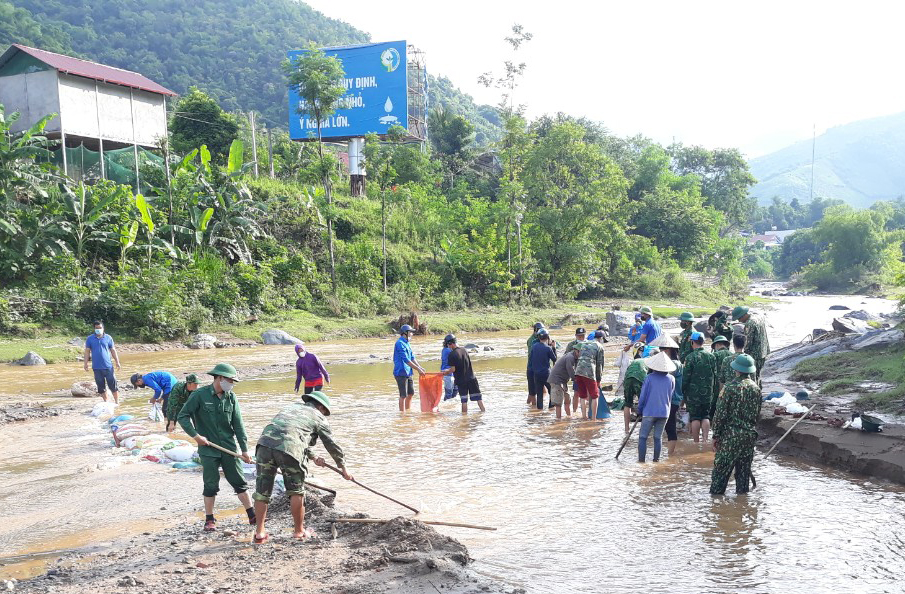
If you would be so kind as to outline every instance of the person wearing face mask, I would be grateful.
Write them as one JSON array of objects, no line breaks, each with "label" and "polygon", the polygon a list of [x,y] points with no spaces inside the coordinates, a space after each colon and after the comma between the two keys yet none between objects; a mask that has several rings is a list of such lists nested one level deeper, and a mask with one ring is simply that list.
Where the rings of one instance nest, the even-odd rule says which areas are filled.
[{"label": "person wearing face mask", "polygon": [[678,343],[679,345],[678,355],[680,363],[684,363],[687,356],[692,351],[691,340],[690,338],[693,331],[694,315],[689,312],[683,312],[680,316],[680,324],[682,331],[680,334]]},{"label": "person wearing face mask", "polygon": [[205,514],[204,532],[216,531],[216,520],[213,514],[215,498],[219,490],[220,468],[246,510],[250,524],[254,525],[257,519],[247,491],[248,487],[238,458],[209,446],[214,444],[231,451],[235,451],[237,441],[242,460],[250,464],[252,460],[248,453],[247,437],[237,399],[232,390],[238,381],[236,369],[230,364],[220,363],[207,373],[214,378],[213,383],[195,390],[182,407],[177,420],[185,432],[196,441],[203,472],[203,491]]},{"label": "person wearing face mask", "polygon": [[105,333],[103,321],[98,320],[94,321],[94,333],[86,339],[84,354],[84,368],[87,372],[90,359],[99,395],[105,402],[107,399],[106,392],[109,387],[115,403],[118,404],[118,383],[115,377],[113,367],[114,361],[117,369],[121,369],[120,363],[113,339]]},{"label": "person wearing face mask", "polygon": [[295,352],[297,356],[296,365],[296,369],[297,375],[295,385],[295,393],[298,394],[303,379],[304,381],[304,394],[310,394],[315,391],[322,391],[325,381],[328,385],[330,382],[329,374],[317,356],[313,353],[306,351],[303,341],[295,346]]}]

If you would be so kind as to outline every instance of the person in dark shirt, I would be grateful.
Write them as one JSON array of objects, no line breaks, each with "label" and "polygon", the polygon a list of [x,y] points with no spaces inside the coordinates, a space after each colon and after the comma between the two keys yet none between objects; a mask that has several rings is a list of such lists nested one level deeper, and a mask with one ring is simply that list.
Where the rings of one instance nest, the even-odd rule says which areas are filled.
[{"label": "person in dark shirt", "polygon": [[554,350],[550,345],[551,340],[549,334],[543,329],[537,332],[538,340],[532,347],[529,357],[529,370],[533,374],[535,386],[537,389],[536,402],[529,398],[529,405],[536,404],[537,409],[543,409],[544,392],[549,394],[551,388],[548,380],[550,368],[550,364],[556,362],[557,356]]},{"label": "person in dark shirt", "polygon": [[482,413],[486,411],[478,382],[474,374],[470,357],[465,349],[458,346],[454,335],[448,335],[447,340],[447,346],[451,349],[447,361],[449,367],[444,371],[444,375],[453,374],[455,384],[459,392],[462,413],[467,414],[468,400],[476,401]]}]

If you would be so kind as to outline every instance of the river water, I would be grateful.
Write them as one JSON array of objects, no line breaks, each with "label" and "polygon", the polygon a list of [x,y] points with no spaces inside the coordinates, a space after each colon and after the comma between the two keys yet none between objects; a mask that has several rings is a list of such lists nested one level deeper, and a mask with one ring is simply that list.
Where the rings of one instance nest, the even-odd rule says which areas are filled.
[{"label": "river water", "polygon": [[[524,332],[463,335],[460,340],[494,348],[472,357],[488,411],[461,416],[456,400],[443,404],[439,414],[398,413],[391,364],[392,339],[309,345],[326,361],[334,380],[329,390],[335,409],[330,422],[357,479],[423,510],[421,518],[496,526],[495,532],[440,528],[465,543],[476,560],[474,570],[532,592],[790,592],[815,591],[901,592],[898,581],[905,566],[905,490],[777,456],[753,465],[759,487],[747,496],[717,498],[708,495],[713,452],[682,438],[675,456],[656,464],[637,464],[635,439],[618,461],[613,457],[624,436],[621,416],[605,422],[556,421],[550,413],[526,410],[524,381]],[[0,432],[0,505],[4,511],[0,533],[0,577],[28,577],[62,551],[83,547],[102,549],[114,536],[145,531],[178,520],[199,522],[201,475],[130,459],[113,450],[99,422],[81,414],[3,426]],[[204,370],[220,359],[234,363],[240,370],[293,362],[291,346],[126,354],[121,379],[138,370],[169,369],[178,374]],[[834,314],[826,309],[834,302],[875,312],[892,310],[892,302],[858,297],[784,298],[769,315],[773,348],[797,341],[815,327],[827,327]],[[282,405],[291,401],[294,375],[280,370],[239,384],[238,392],[251,443]],[[0,389],[10,398],[60,389],[86,377],[78,363],[37,368],[0,368]],[[384,518],[408,512],[317,468],[312,481],[339,489],[338,506]],[[413,339],[414,351],[430,370],[438,369],[439,336]],[[148,392],[131,393],[119,412],[143,414]],[[236,501],[226,483],[217,504],[221,514],[235,508]],[[564,343],[571,332],[565,329],[552,334]],[[615,368],[607,367],[608,379],[615,380]],[[86,411],[92,403],[77,401]]]}]

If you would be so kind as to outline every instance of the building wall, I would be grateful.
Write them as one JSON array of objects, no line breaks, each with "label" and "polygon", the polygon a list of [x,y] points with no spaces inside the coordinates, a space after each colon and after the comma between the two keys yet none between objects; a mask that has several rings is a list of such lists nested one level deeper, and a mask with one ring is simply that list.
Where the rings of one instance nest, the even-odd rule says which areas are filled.
[{"label": "building wall", "polygon": [[[12,127],[12,132],[19,132],[29,128],[46,115],[54,113],[61,113],[57,88],[57,70],[46,70],[45,71],[33,72],[0,77],[0,104],[4,104],[7,115],[15,111],[20,112],[20,118]],[[45,132],[60,132],[60,118],[58,117],[50,121],[45,128]]]},{"label": "building wall", "polygon": [[164,96],[130,88],[60,73],[60,101],[64,127],[67,134],[84,136],[125,143],[149,146],[156,146],[159,139],[166,136],[166,120],[164,108]]}]

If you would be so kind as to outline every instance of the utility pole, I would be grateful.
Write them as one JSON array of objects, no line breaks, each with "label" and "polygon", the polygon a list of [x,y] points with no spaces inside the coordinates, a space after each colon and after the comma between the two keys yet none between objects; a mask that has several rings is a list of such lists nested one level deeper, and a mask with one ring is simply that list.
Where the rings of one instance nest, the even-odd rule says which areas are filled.
[{"label": "utility pole", "polygon": [[249,112],[251,129],[252,145],[252,153],[254,165],[254,174],[257,179],[259,173],[258,168],[257,148],[256,139],[255,114],[253,111]]},{"label": "utility pole", "polygon": [[270,178],[275,178],[275,170],[273,156],[273,151],[272,132],[270,128],[268,128],[267,131],[268,146],[269,154]]}]

